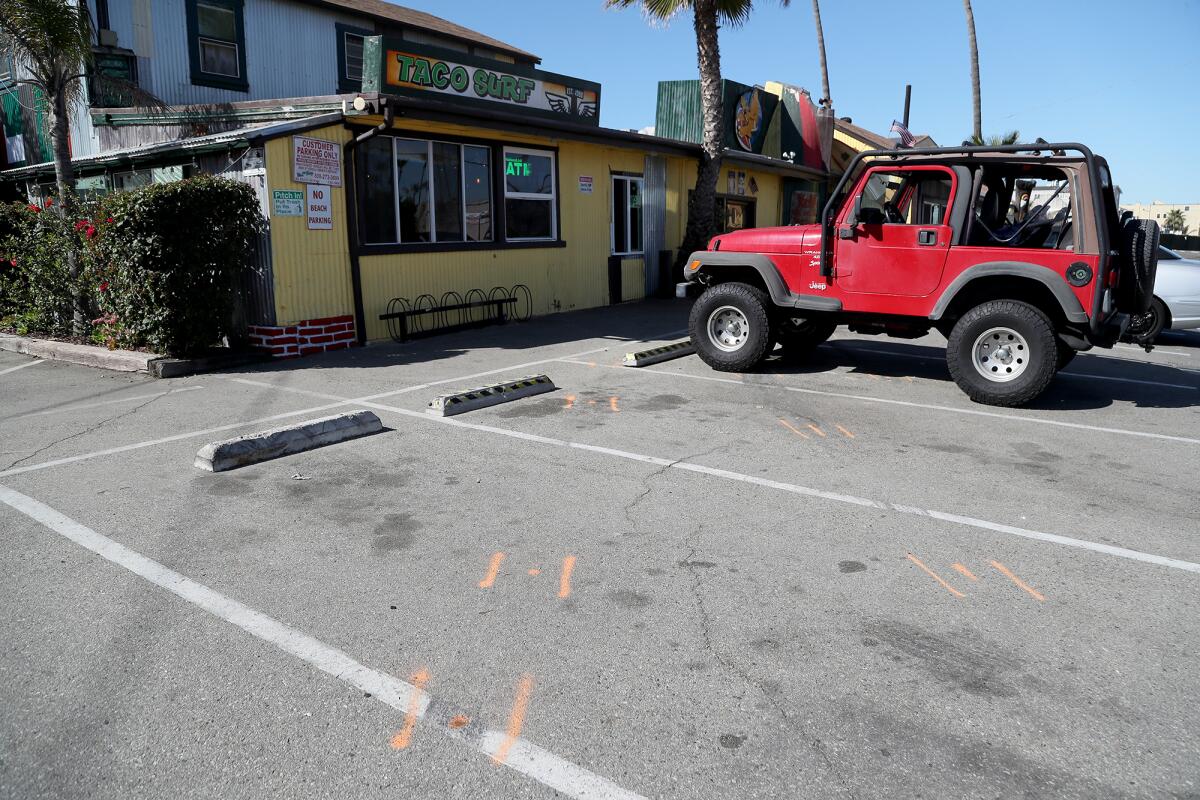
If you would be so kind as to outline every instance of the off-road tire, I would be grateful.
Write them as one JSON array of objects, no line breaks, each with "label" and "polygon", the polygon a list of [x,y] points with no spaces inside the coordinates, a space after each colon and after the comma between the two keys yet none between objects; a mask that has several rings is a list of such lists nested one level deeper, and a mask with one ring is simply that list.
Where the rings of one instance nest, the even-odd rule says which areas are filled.
[{"label": "off-road tire", "polygon": [[805,358],[818,346],[828,340],[837,328],[837,321],[820,317],[802,317],[789,312],[781,312],[777,314],[773,331],[773,337],[782,347],[784,359],[796,360]]},{"label": "off-road tire", "polygon": [[1078,352],[1075,349],[1061,340],[1057,340],[1057,347],[1056,370],[1060,371],[1072,362]]},{"label": "off-road tire", "polygon": [[1121,237],[1122,270],[1118,287],[1118,309],[1131,314],[1143,314],[1149,311],[1152,301],[1157,268],[1160,233],[1158,223],[1152,220],[1129,218],[1122,224]]},{"label": "off-road tire", "polygon": [[[773,345],[769,313],[770,301],[765,292],[751,285],[735,282],[726,282],[708,288],[694,303],[689,318],[689,333],[697,353],[706,364],[718,371],[739,372],[751,370],[765,358]],[[727,306],[741,313],[748,325],[745,339],[733,350],[721,349],[710,333],[710,317]]]},{"label": "off-road tire", "polygon": [[[1010,300],[996,300],[984,303],[971,309],[957,321],[947,342],[947,364],[954,381],[973,401],[989,405],[1011,407],[1027,404],[1040,395],[1048,386],[1056,373],[1059,354],[1059,344],[1051,321],[1042,311],[1026,303]],[[1023,359],[1023,365],[1016,366],[1018,375],[1003,380],[988,378],[981,374],[984,367],[976,368],[974,361],[978,344],[993,329],[1009,330],[1027,345],[1012,354],[1014,366],[1017,358]]]},{"label": "off-road tire", "polygon": [[1169,312],[1164,302],[1159,297],[1153,297],[1150,305],[1145,314],[1135,315],[1130,324],[1123,339],[1138,345],[1142,346],[1154,343],[1168,322]]}]

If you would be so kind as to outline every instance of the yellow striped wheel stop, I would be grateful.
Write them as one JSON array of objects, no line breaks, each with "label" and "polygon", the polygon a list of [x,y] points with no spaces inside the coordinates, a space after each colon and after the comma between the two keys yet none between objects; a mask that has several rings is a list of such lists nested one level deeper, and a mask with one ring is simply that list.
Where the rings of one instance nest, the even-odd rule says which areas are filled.
[{"label": "yellow striped wheel stop", "polygon": [[635,367],[647,366],[671,359],[693,354],[695,349],[690,339],[643,351],[626,353],[623,362],[624,366]]},{"label": "yellow striped wheel stop", "polygon": [[556,387],[547,375],[534,375],[512,381],[504,382],[436,397],[428,403],[427,412],[436,416],[451,416],[535,395],[554,391]]}]

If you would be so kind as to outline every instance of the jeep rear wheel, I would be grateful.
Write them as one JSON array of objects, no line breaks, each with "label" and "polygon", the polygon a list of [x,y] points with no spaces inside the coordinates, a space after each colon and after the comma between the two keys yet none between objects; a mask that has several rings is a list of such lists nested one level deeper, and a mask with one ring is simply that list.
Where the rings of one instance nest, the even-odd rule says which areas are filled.
[{"label": "jeep rear wheel", "polygon": [[805,357],[819,345],[829,339],[838,326],[834,320],[817,317],[801,317],[788,313],[780,316],[775,325],[774,338],[782,345],[784,358],[793,359]]},{"label": "jeep rear wheel", "polygon": [[954,326],[947,343],[947,362],[951,375],[960,388],[975,402],[1000,406],[1018,406],[1030,402],[1044,391],[1054,377],[1059,357],[1059,344],[1050,320],[1043,312],[1031,305],[1017,301],[1001,300],[983,303],[967,312]]},{"label": "jeep rear wheel", "polygon": [[692,342],[702,360],[715,370],[738,372],[751,369],[762,361],[772,345],[767,296],[764,292],[747,284],[731,282],[716,285],[706,290],[693,306],[689,320],[689,330]]}]

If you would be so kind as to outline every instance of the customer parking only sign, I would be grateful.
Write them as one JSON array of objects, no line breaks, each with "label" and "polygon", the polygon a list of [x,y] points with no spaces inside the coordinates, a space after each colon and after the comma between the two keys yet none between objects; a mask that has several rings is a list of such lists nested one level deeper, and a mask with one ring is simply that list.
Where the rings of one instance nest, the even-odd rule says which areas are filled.
[{"label": "customer parking only sign", "polygon": [[296,183],[321,184],[340,187],[342,183],[341,160],[341,150],[337,142],[300,136],[293,136],[293,179]]}]

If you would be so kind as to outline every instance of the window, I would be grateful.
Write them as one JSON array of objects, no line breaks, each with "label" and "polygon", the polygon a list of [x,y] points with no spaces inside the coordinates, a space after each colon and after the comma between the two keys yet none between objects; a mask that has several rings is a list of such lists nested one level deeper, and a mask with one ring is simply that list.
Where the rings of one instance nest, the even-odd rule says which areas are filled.
[{"label": "window", "polygon": [[611,251],[613,255],[638,255],[642,253],[642,199],[644,183],[642,177],[621,176],[613,175],[612,180],[612,207],[611,228],[612,232]]},{"label": "window", "polygon": [[349,93],[361,91],[361,85],[363,74],[363,56],[364,38],[375,34],[371,30],[353,27],[337,23],[335,26],[337,38],[338,73],[338,92]]},{"label": "window", "polygon": [[1071,250],[1075,249],[1071,180],[1066,172],[1052,167],[1006,167],[998,165],[983,168],[979,192],[973,204],[973,217],[970,221],[970,244],[981,246]]},{"label": "window", "polygon": [[551,152],[507,147],[503,149],[504,161],[505,234],[508,241],[552,240],[557,238],[555,155]]},{"label": "window", "polygon": [[859,222],[863,224],[886,224],[943,225],[951,192],[952,184],[950,175],[940,170],[930,171],[882,171],[873,173],[864,187],[861,201]]},{"label": "window", "polygon": [[362,177],[362,240],[368,244],[392,244],[490,241],[492,237],[491,150],[487,147],[454,143],[381,136],[368,140],[360,150],[359,170]]},{"label": "window", "polygon": [[247,91],[245,40],[243,14],[243,0],[187,0],[189,41],[191,60],[192,84]]}]

